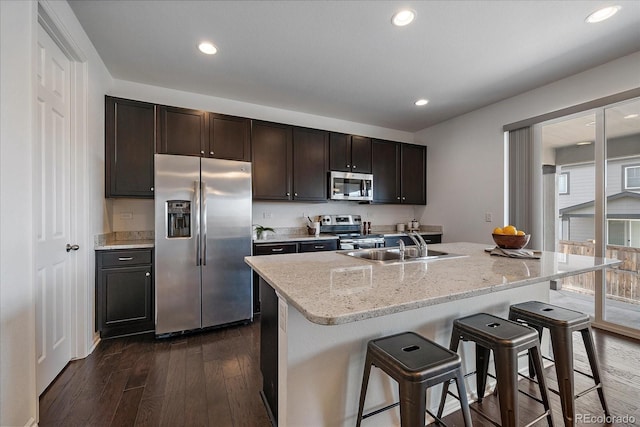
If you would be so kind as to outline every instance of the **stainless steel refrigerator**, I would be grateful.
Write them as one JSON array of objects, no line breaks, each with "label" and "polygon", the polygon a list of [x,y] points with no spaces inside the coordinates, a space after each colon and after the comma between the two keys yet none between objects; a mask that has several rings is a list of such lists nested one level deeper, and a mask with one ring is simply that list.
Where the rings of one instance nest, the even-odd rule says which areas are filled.
[{"label": "stainless steel refrigerator", "polygon": [[156,335],[192,330],[252,319],[252,297],[251,270],[244,262],[244,257],[251,254],[252,217],[251,164],[246,162],[172,155],[155,154],[155,259]]}]

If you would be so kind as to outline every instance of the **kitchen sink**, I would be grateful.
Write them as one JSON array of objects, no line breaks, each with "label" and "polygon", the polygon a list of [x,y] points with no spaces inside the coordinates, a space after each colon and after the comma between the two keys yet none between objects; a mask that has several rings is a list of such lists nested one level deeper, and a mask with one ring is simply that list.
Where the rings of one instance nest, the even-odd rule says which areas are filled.
[{"label": "kitchen sink", "polygon": [[404,262],[401,258],[400,247],[386,248],[367,249],[339,252],[344,255],[362,259],[372,262],[383,263],[414,262],[437,259],[458,257],[462,257],[464,255],[453,254],[445,252],[433,250],[428,250],[426,256],[420,256],[419,249],[414,246],[409,246],[405,248],[404,255]]}]

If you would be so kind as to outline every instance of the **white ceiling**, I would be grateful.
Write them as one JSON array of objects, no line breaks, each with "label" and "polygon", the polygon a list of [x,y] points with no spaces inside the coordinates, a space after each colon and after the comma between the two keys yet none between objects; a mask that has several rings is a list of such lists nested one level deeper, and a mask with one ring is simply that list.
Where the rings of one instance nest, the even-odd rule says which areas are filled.
[{"label": "white ceiling", "polygon": [[[70,5],[114,78],[171,88],[412,132],[640,50],[640,1],[614,0],[623,7],[613,18],[598,24],[585,24],[587,14],[613,1],[205,1],[69,0]],[[417,12],[417,19],[408,27],[400,28],[390,25],[391,15],[403,6],[409,6]],[[197,51],[196,45],[205,38],[218,46],[218,54],[206,57]],[[425,97],[431,101],[427,106],[419,108],[413,105],[414,100]]]}]

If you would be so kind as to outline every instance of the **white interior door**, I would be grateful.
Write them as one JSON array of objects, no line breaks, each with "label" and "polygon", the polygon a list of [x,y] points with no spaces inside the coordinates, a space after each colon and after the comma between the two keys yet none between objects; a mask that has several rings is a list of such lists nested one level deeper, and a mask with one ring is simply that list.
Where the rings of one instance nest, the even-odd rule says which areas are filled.
[{"label": "white interior door", "polygon": [[36,138],[34,145],[34,205],[33,209],[34,227],[36,306],[36,349],[37,363],[36,378],[38,395],[44,390],[71,359],[72,346],[70,320],[72,280],[75,276],[75,251],[67,251],[66,246],[72,242],[71,224],[70,133],[70,61],[40,25],[38,31],[37,63]]}]

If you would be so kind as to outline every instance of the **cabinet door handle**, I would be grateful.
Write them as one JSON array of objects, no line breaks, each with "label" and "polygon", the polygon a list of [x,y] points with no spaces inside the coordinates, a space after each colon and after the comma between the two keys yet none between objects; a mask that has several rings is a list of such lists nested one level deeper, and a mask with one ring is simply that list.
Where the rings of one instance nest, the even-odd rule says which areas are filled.
[{"label": "cabinet door handle", "polygon": [[121,261],[129,261],[133,260],[133,257],[119,257],[118,260]]},{"label": "cabinet door handle", "polygon": [[286,196],[290,196],[290,193],[288,192],[287,191]]},{"label": "cabinet door handle", "polygon": [[350,164],[346,164],[346,168],[349,168],[350,166]]},{"label": "cabinet door handle", "polygon": [[357,168],[356,167],[356,165],[353,165],[353,169]]},{"label": "cabinet door handle", "polygon": [[152,187],[151,186],[150,191],[154,191],[154,187]]},{"label": "cabinet door handle", "polygon": [[201,154],[205,154],[205,153],[202,149],[200,152]]},{"label": "cabinet door handle", "polygon": [[212,151],[211,150],[209,154],[211,155],[214,155],[214,152]]},{"label": "cabinet door handle", "polygon": [[294,192],[294,196],[297,196],[299,194],[295,193]]},{"label": "cabinet door handle", "polygon": [[146,272],[145,276],[148,277],[150,277],[150,272]]},{"label": "cabinet door handle", "polygon": [[398,195],[397,200],[400,200],[400,197]]},{"label": "cabinet door handle", "polygon": [[274,252],[281,252],[285,249],[283,248],[272,248],[271,251]]}]

